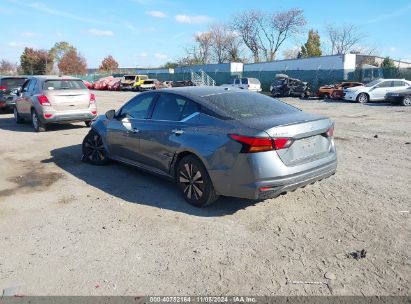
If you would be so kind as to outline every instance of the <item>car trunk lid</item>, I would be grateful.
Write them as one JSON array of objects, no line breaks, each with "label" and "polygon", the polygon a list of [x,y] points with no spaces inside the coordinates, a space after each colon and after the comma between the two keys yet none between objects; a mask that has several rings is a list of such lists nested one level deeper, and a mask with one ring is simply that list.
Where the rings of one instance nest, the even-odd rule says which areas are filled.
[{"label": "car trunk lid", "polygon": [[90,94],[88,90],[50,90],[44,95],[46,95],[52,107],[57,111],[83,110],[88,109],[90,101]]},{"label": "car trunk lid", "polygon": [[293,166],[308,162],[328,156],[331,151],[333,142],[331,137],[327,136],[327,132],[333,125],[329,118],[310,114],[302,112],[294,112],[289,114],[272,116],[258,119],[247,120],[246,123],[249,127],[263,131],[268,134],[271,138],[291,138],[294,142],[287,148],[276,150],[278,155],[285,165],[289,166]]}]

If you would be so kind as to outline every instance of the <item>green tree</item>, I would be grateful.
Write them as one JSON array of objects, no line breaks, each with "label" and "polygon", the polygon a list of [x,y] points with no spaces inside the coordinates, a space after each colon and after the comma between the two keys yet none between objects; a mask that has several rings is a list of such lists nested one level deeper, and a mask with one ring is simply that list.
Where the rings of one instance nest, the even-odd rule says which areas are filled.
[{"label": "green tree", "polygon": [[20,58],[20,63],[21,69],[24,74],[33,75],[43,75],[49,73],[53,66],[53,61],[54,59],[47,50],[37,50],[30,48],[26,47],[23,52]]},{"label": "green tree", "polygon": [[77,49],[69,43],[64,41],[60,41],[62,42],[56,42],[54,46],[49,50],[50,55],[54,60],[55,65],[54,69],[57,70],[57,67],[60,62],[60,61],[64,56],[66,53],[72,50],[77,51]]},{"label": "green tree", "polygon": [[381,66],[382,68],[391,69],[396,68],[394,61],[389,57],[385,57],[382,63],[381,62]]},{"label": "green tree", "polygon": [[178,65],[178,63],[176,62],[167,62],[161,67],[168,69],[173,69],[177,67]]},{"label": "green tree", "polygon": [[302,57],[310,57],[321,56],[322,54],[321,48],[320,37],[318,33],[318,31],[313,31],[315,30],[311,29],[308,34],[308,38],[306,43],[301,47],[301,51]]}]

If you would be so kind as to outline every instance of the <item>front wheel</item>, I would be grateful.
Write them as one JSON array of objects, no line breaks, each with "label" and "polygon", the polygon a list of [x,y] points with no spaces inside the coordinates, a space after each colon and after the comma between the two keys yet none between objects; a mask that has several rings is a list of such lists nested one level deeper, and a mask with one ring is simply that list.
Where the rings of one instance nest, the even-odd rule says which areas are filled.
[{"label": "front wheel", "polygon": [[360,93],[357,97],[357,99],[356,97],[357,102],[364,104],[369,102],[369,98],[368,94],[364,93]]},{"label": "front wheel", "polygon": [[86,136],[83,141],[82,146],[83,157],[83,161],[88,162],[94,165],[104,165],[109,161],[106,150],[105,150],[102,138],[96,131],[91,130]]},{"label": "front wheel", "polygon": [[24,118],[22,118],[18,112],[16,107],[14,107],[13,111],[15,122],[18,124],[24,123]]},{"label": "front wheel", "polygon": [[194,156],[190,155],[183,158],[178,164],[176,174],[177,183],[182,192],[184,197],[187,202],[197,207],[203,207],[209,205],[218,199],[218,195],[216,194],[210,178],[206,169],[200,160]]},{"label": "front wheel", "polygon": [[411,106],[411,96],[405,96],[402,101],[401,104],[401,105],[406,106]]}]

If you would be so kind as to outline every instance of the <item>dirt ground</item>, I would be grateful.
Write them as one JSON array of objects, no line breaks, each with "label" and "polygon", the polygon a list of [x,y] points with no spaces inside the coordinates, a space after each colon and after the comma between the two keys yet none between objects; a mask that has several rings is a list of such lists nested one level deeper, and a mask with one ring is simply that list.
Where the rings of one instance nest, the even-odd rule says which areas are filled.
[{"label": "dirt ground", "polygon": [[[338,174],[326,180],[277,198],[258,202],[225,197],[205,209],[197,209],[187,204],[172,183],[116,163],[101,168],[81,163],[81,141],[89,129],[82,124],[52,126],[47,133],[34,133],[30,124],[16,125],[11,114],[0,114],[0,293],[32,295],[309,295],[410,295],[411,277],[411,225],[410,220],[411,200],[411,108],[381,104],[366,105],[312,100],[284,99],[306,111],[330,116],[336,123],[335,135],[339,161]],[[96,92],[99,112],[118,107],[134,94],[126,92]],[[357,260],[349,254],[362,249],[366,249],[366,256]]]}]

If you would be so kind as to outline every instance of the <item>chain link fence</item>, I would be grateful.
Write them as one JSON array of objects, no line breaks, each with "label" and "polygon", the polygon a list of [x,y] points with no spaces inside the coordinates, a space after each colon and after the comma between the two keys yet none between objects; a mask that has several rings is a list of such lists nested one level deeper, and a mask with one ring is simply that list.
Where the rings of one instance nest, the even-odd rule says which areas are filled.
[{"label": "chain link fence", "polygon": [[[308,82],[313,91],[317,91],[320,86],[327,84],[334,84],[343,81],[353,81],[366,83],[378,78],[404,78],[411,81],[411,68],[402,69],[394,68],[385,69],[383,68],[369,68],[371,69],[341,70],[289,70],[267,71],[249,71],[232,73],[230,72],[208,72],[207,74],[214,79],[217,85],[227,84],[232,83],[235,78],[242,77],[250,77],[259,79],[261,83],[263,91],[268,91],[271,84],[275,78],[276,74],[285,74],[293,78],[299,79],[305,82]],[[147,73],[148,77],[162,81],[174,81],[191,80],[191,72],[185,72],[183,73]],[[86,75],[73,75],[85,80],[92,82],[104,77],[110,76],[109,74],[88,74]],[[115,73],[110,75],[116,77],[121,77],[125,74]]]}]

